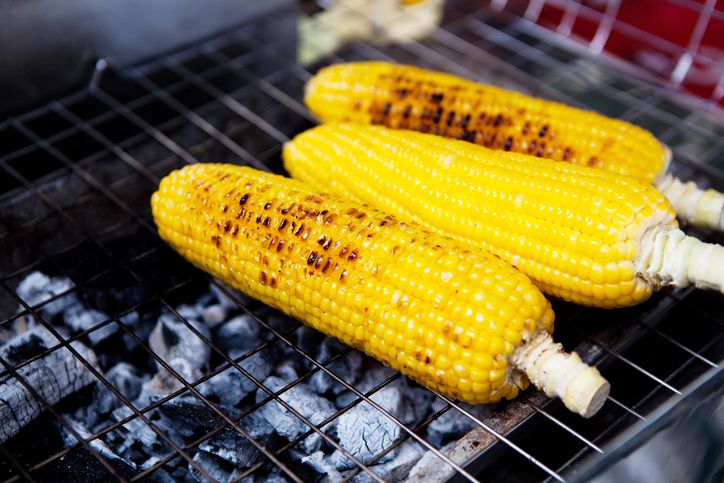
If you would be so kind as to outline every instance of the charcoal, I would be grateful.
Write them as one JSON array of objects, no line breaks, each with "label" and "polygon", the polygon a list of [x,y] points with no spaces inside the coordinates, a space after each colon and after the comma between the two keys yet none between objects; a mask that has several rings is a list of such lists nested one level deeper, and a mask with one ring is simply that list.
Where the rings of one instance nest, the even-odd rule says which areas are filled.
[{"label": "charcoal", "polygon": [[[350,384],[354,385],[360,373],[363,360],[362,355],[356,351],[351,351],[333,362],[326,367],[342,380]],[[310,384],[318,394],[326,394],[330,392],[335,395],[341,394],[346,389],[344,385],[340,383],[324,372],[320,370],[311,377]],[[335,339],[325,338],[321,346],[316,360],[325,361],[334,355],[344,350],[342,344]]]},{"label": "charcoal", "polygon": [[227,354],[235,353],[242,354],[258,346],[261,341],[260,334],[259,325],[250,315],[241,315],[233,318],[219,327],[215,337],[215,342],[217,346]]},{"label": "charcoal", "polygon": [[158,427],[167,434],[175,435],[186,443],[223,425],[223,419],[208,406],[192,396],[184,397],[178,397],[160,406],[158,411],[160,417],[157,423]]},{"label": "charcoal", "polygon": [[192,320],[197,321],[201,318],[200,315],[201,311],[197,306],[193,305],[182,304],[176,307],[176,312],[183,318],[187,320]]},{"label": "charcoal", "polygon": [[[194,333],[186,324],[190,324],[206,338],[210,337],[208,329],[201,324],[193,321],[182,322],[167,314],[162,314],[149,337],[149,345],[154,352],[165,361],[187,381],[194,381],[202,375],[208,364],[210,356],[210,346]],[[182,387],[182,383],[173,377],[165,379],[164,371],[159,365],[159,388],[173,391]],[[163,382],[168,382],[167,386]]]},{"label": "charcoal", "polygon": [[277,365],[274,369],[274,375],[276,376],[287,384],[291,383],[299,378],[298,373],[293,364],[289,360],[284,360],[282,363]]},{"label": "charcoal", "polygon": [[[44,302],[59,294],[68,292],[75,287],[73,283],[68,277],[49,277],[41,272],[35,271],[26,276],[18,285],[16,291],[19,297],[27,304],[32,307]],[[44,305],[39,310],[40,314],[46,317],[52,317],[62,312],[72,305],[78,303],[77,297],[74,292],[67,295],[63,296]]]},{"label": "charcoal", "polygon": [[[90,447],[108,460],[119,460],[134,469],[137,467],[133,462],[126,461],[109,448],[102,439],[96,438],[89,442]],[[93,435],[82,423],[70,417],[65,416],[65,420],[80,438],[87,439]],[[67,428],[61,427],[62,434],[64,439],[65,446],[70,447],[75,446],[80,444],[75,435],[71,433]]]},{"label": "charcoal", "polygon": [[[227,295],[226,292],[233,294],[235,298],[239,300],[242,305],[247,305],[250,300],[248,297],[236,290],[221,282],[216,281],[216,283],[210,283],[210,291],[216,298],[219,304],[220,304],[229,310],[234,310],[239,308],[235,299]],[[220,289],[216,284],[221,285],[225,290]]]},{"label": "charcoal", "polygon": [[[219,433],[200,444],[199,449],[216,456],[238,467],[249,467],[259,461],[261,454],[259,450],[246,438],[233,428],[226,428]],[[241,421],[240,425],[255,441],[267,447],[274,429],[260,414],[253,413]]]},{"label": "charcoal", "polygon": [[8,341],[0,347],[0,357],[12,366],[16,366],[23,362],[44,352],[48,349],[61,343],[52,333],[42,326],[35,326],[25,332],[20,334]]},{"label": "charcoal", "polygon": [[[370,467],[373,472],[385,481],[402,481],[423,455],[424,451],[420,445],[413,441],[407,440],[398,447],[395,458],[385,463],[374,465]],[[350,480],[356,483],[371,483],[375,480],[366,472],[362,472]]]},{"label": "charcoal", "polygon": [[[258,386],[236,368],[231,366],[200,385],[199,390],[205,397],[215,397],[223,405],[232,407],[236,405],[249,394],[256,390]],[[270,375],[272,367],[268,359],[270,351],[260,351],[239,362],[239,366],[259,381],[263,381]]]},{"label": "charcoal", "polygon": [[201,311],[201,316],[207,327],[212,328],[212,329],[220,324],[226,320],[228,315],[228,309],[221,304],[214,304],[204,307]]},{"label": "charcoal", "polygon": [[[95,380],[93,376],[78,358],[67,347],[62,347],[21,367],[17,372],[40,396],[48,404],[52,406],[65,397],[81,389]],[[45,405],[38,400],[28,388],[12,375],[8,374],[0,379],[0,442],[3,442],[15,434],[24,426],[39,416],[45,409]],[[75,342],[71,345],[89,364],[97,365],[95,353],[79,342]],[[12,364],[17,363],[12,360],[22,349],[16,342],[11,341],[0,349],[0,354],[8,354],[6,361]],[[22,339],[37,345],[42,339],[44,333],[40,330]],[[51,344],[43,343],[46,347]]]},{"label": "charcoal", "polygon": [[[122,362],[117,364],[105,373],[105,377],[127,400],[132,401],[138,397],[143,383],[143,378],[136,368],[125,362]],[[117,407],[121,402],[116,395],[111,392],[105,385],[98,384],[94,392],[95,409],[102,413],[108,413]]]},{"label": "charcoal", "polygon": [[[215,481],[220,482],[228,482],[234,468],[222,459],[204,451],[198,451],[193,458],[194,463],[203,468],[206,473]],[[189,463],[188,470],[196,481],[204,483],[208,483],[208,477],[201,473],[199,470]]]},{"label": "charcoal", "polygon": [[[441,416],[430,423],[427,427],[427,440],[436,447],[438,447],[452,440],[456,440],[471,430],[476,426],[475,422],[455,408],[451,408]],[[480,419],[484,418],[491,410],[486,406],[480,405],[471,405],[460,403],[460,406],[473,415]],[[437,412],[447,404],[443,401],[437,398],[432,405],[432,412]]]},{"label": "charcoal", "polygon": [[[63,318],[65,326],[75,333],[84,331],[92,328],[98,324],[107,320],[110,318],[104,313],[91,309],[86,309],[83,305],[78,303],[67,308],[64,313]],[[87,334],[88,340],[91,346],[95,346],[109,337],[115,334],[118,330],[118,325],[112,321]]]},{"label": "charcoal", "polygon": [[[315,394],[307,384],[299,383],[281,394],[280,398],[313,424],[318,424],[333,414],[335,409],[331,402]],[[261,408],[261,413],[280,435],[290,440],[307,431],[309,427],[292,413],[275,401],[270,401]],[[277,376],[271,376],[264,381],[264,385],[272,391],[277,391],[288,384]],[[262,391],[257,391],[257,402],[266,397],[266,393]]]},{"label": "charcoal", "polygon": [[[362,401],[337,419],[337,435],[340,445],[351,454],[365,463],[391,446],[400,437],[400,426],[378,410],[367,403]],[[403,411],[401,392],[397,387],[390,385],[373,394],[371,399],[384,408],[392,415],[399,418]],[[353,467],[354,463],[342,453],[338,451],[333,454],[333,460],[338,468],[345,469]],[[394,456],[394,450],[385,455],[379,462],[385,462]]]},{"label": "charcoal", "polygon": [[337,483],[342,481],[343,477],[332,462],[330,462],[328,456],[321,451],[312,452],[309,456],[302,458],[301,461],[314,469],[318,473],[327,475],[327,480],[331,483]]},{"label": "charcoal", "polygon": [[[61,458],[55,459],[37,469],[33,474],[33,480],[44,482],[95,482],[118,481],[116,477],[100,462],[94,454],[83,446],[79,446]],[[120,476],[122,480],[128,480],[133,477],[134,473],[133,469],[120,459],[108,461],[115,473]]]},{"label": "charcoal", "polygon": [[[122,454],[137,441],[143,448],[150,452],[155,448],[160,448],[160,444],[158,441],[158,435],[144,421],[137,417],[122,425],[123,441],[118,443],[117,450]],[[120,421],[133,414],[130,408],[126,406],[122,406],[111,412],[112,418],[116,421]]]},{"label": "charcoal", "polygon": [[[371,366],[367,367],[362,370],[362,376],[358,382],[353,386],[359,391],[364,394],[374,388],[394,375],[395,371],[388,367],[382,365],[374,361]],[[350,391],[346,391],[341,393],[336,399],[335,403],[338,408],[344,407],[353,402],[357,399],[357,395]]]}]

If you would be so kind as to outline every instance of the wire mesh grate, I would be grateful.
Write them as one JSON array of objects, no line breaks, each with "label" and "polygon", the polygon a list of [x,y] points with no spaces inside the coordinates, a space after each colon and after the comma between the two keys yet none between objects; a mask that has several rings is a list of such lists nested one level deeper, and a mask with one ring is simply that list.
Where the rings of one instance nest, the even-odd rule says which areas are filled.
[{"label": "wire mesh grate", "polygon": [[[600,414],[587,421],[569,414],[561,404],[533,391],[481,414],[446,398],[434,395],[433,409],[417,422],[407,423],[377,402],[375,396],[403,377],[393,373],[365,388],[346,381],[336,366],[354,351],[342,349],[321,360],[299,340],[300,325],[232,291],[183,263],[155,234],[148,201],[162,176],[184,164],[208,160],[244,164],[281,173],[280,150],[284,141],[315,123],[301,101],[305,81],[323,64],[360,59],[383,59],[435,68],[600,111],[641,124],[671,145],[675,154],[673,171],[702,184],[724,189],[724,126],[711,120],[719,108],[710,103],[698,110],[699,104],[610,67],[602,59],[554,41],[533,23],[537,1],[518,15],[463,1],[448,2],[441,25],[420,41],[383,45],[352,40],[312,67],[297,65],[294,38],[268,38],[279,17],[297,18],[296,10],[285,11],[223,36],[142,65],[119,69],[100,61],[93,86],[0,124],[0,239],[7,249],[0,255],[3,271],[0,283],[0,330],[31,317],[52,334],[55,342],[12,365],[3,361],[0,377],[9,376],[27,386],[48,410],[11,443],[0,444],[0,479],[46,480],[65,460],[93,459],[99,475],[134,481],[156,476],[183,461],[203,478],[216,479],[194,456],[203,443],[227,430],[243,435],[262,455],[259,461],[233,474],[233,482],[277,468],[280,477],[301,482],[318,476],[297,462],[300,445],[315,435],[354,462],[346,480],[365,475],[380,482],[379,463],[406,443],[431,453],[444,475],[468,479],[561,480],[585,460],[605,452],[606,443],[665,403],[680,397],[695,378],[718,370],[724,351],[721,296],[692,290],[663,291],[644,304],[615,312],[587,309],[556,302],[557,338],[568,348],[597,363],[612,386],[612,394]],[[67,350],[126,411],[122,418],[106,421],[97,431],[82,435],[64,412],[41,398],[22,372],[35,362]],[[142,354],[173,380],[174,391],[138,408],[93,361],[84,356],[76,344],[112,326],[127,339],[129,353]],[[232,357],[177,308],[210,284],[230,299],[238,312],[252,317],[266,340]],[[133,314],[167,312],[211,353],[212,368],[188,378],[148,344],[148,335],[130,322]],[[336,441],[332,425],[359,404],[371,407],[399,428],[399,440],[364,463]],[[152,434],[167,450],[164,456],[132,470],[101,455],[100,445],[129,424]],[[350,400],[316,422],[300,412],[297,401],[285,396],[317,374],[324,375],[350,395]],[[278,404],[304,424],[304,430],[282,444],[270,445],[251,436],[244,423],[270,404]],[[211,421],[203,432],[181,442],[163,430],[154,416],[185,397],[195,400]],[[231,369],[252,383],[258,397],[233,414],[199,390],[204,384]],[[46,309],[73,297],[83,299],[108,316],[71,336],[57,331]],[[462,457],[425,436],[428,428],[447,413],[461,413],[474,428],[452,447],[474,446]],[[245,368],[248,361],[260,355],[277,365],[281,353],[306,369],[281,387],[269,387]],[[20,297],[17,286],[31,271],[69,277],[73,284],[36,304]],[[28,451],[42,444],[42,427],[61,424],[76,442],[44,451]],[[602,43],[600,34],[592,41],[591,50]]]}]

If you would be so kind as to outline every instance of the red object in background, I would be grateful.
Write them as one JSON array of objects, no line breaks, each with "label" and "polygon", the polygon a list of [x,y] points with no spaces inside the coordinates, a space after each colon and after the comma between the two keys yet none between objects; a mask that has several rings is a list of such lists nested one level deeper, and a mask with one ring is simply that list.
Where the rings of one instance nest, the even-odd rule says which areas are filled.
[{"label": "red object in background", "polygon": [[[724,7],[720,5],[715,6],[713,11],[707,11],[703,1],[687,0],[622,0],[617,10],[612,9],[614,20],[603,50],[648,70],[664,80],[680,81],[680,89],[724,105]],[[592,42],[602,22],[610,0],[583,0],[580,5],[567,5],[571,11],[577,11],[569,33],[586,42]],[[538,19],[539,24],[560,32],[563,25],[573,17],[565,15],[566,1],[545,2]],[[704,21],[710,13],[709,21],[698,28],[705,28],[698,43],[693,37],[701,15]],[[686,63],[690,54],[691,64]]]}]

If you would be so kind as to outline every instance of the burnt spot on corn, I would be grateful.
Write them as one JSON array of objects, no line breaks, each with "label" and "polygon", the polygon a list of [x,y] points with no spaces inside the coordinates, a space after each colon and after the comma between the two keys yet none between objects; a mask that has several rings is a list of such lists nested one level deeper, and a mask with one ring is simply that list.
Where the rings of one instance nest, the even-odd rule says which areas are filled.
[{"label": "burnt spot on corn", "polygon": [[492,123],[493,127],[499,127],[503,122],[504,118],[502,114],[497,114]]},{"label": "burnt spot on corn", "polygon": [[547,133],[549,128],[548,125],[544,125],[540,130],[538,135],[540,136],[538,137],[545,137]]},{"label": "burnt spot on corn", "polygon": [[513,141],[512,136],[509,136],[506,140],[504,147],[505,152],[506,151],[510,151]]},{"label": "burnt spot on corn", "polygon": [[286,226],[288,222],[289,221],[285,218],[283,218],[279,224],[278,229],[280,231],[282,231]]},{"label": "burnt spot on corn", "polygon": [[463,129],[467,129],[467,127],[470,121],[471,117],[471,116],[468,112],[463,118],[461,122],[461,126]]},{"label": "burnt spot on corn", "polygon": [[266,210],[268,210],[272,207],[272,203],[271,202],[267,202],[264,206],[265,211]]},{"label": "burnt spot on corn", "polygon": [[430,101],[437,104],[441,103],[444,97],[444,94],[442,93],[434,93],[430,95]]},{"label": "burnt spot on corn", "polygon": [[383,116],[389,116],[389,115],[391,111],[391,103],[388,102],[384,104],[382,111]]},{"label": "burnt spot on corn", "polygon": [[587,162],[588,166],[593,167],[598,166],[598,159],[596,156],[592,156]]},{"label": "burnt spot on corn", "polygon": [[259,283],[262,285],[266,285],[267,283],[267,275],[265,271],[260,271],[259,276]]},{"label": "burnt spot on corn", "polygon": [[408,119],[411,113],[412,108],[411,105],[407,105],[404,109],[402,114],[404,119]]},{"label": "burnt spot on corn", "polygon": [[441,117],[443,113],[443,108],[439,106],[435,112],[433,119],[433,123],[438,124],[440,121]]},{"label": "burnt spot on corn", "polygon": [[523,135],[527,135],[529,133],[530,127],[530,122],[526,122],[522,128],[521,131]]},{"label": "burnt spot on corn", "polygon": [[243,195],[239,201],[239,204],[242,205],[246,204],[249,198],[249,194],[247,193]]},{"label": "burnt spot on corn", "polygon": [[266,227],[268,227],[270,225],[270,221],[271,221],[269,216],[268,216],[266,217],[265,217],[262,224]]},{"label": "burnt spot on corn", "polygon": [[358,255],[356,250],[352,250],[349,255],[348,258],[349,261],[355,261],[358,257]]},{"label": "burnt spot on corn", "polygon": [[270,286],[273,288],[275,288],[277,284],[277,282],[276,278],[272,276],[270,280]]},{"label": "burnt spot on corn", "polygon": [[224,224],[224,232],[228,233],[231,229],[231,222],[227,220]]},{"label": "burnt spot on corn", "polygon": [[220,248],[221,238],[221,237],[216,235],[212,235],[211,238],[211,242],[218,248]]},{"label": "burnt spot on corn", "polygon": [[453,110],[451,110],[448,114],[446,121],[447,126],[450,127],[452,124],[455,117],[455,111]]},{"label": "burnt spot on corn", "polygon": [[568,147],[566,147],[563,152],[562,159],[564,161],[569,161],[571,154],[571,149]]},{"label": "burnt spot on corn", "polygon": [[312,265],[314,264],[317,257],[317,253],[316,251],[312,251],[309,255],[307,259],[307,263],[308,265]]}]

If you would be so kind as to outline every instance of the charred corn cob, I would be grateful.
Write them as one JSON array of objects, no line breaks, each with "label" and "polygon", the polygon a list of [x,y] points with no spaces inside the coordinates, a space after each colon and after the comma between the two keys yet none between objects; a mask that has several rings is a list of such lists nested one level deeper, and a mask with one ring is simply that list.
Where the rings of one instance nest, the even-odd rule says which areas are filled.
[{"label": "charred corn cob", "polygon": [[699,226],[724,230],[724,195],[713,190],[699,190],[693,182],[684,183],[666,172],[671,155],[670,150],[647,131],[624,121],[611,119],[601,115],[486,85],[471,82],[448,74],[428,71],[414,67],[378,62],[360,62],[335,65],[322,69],[308,84],[304,100],[312,112],[323,122],[346,121],[384,125],[388,127],[414,130],[468,141],[493,149],[518,152],[605,170],[633,177],[643,182],[652,183],[670,200],[680,218]]},{"label": "charred corn cob", "polygon": [[546,293],[577,303],[600,307],[623,307],[646,300],[660,285],[685,286],[689,284],[721,290],[724,285],[724,247],[703,243],[679,231],[670,203],[651,186],[617,174],[515,153],[492,150],[464,142],[411,131],[393,130],[378,126],[327,123],[299,135],[285,146],[283,153],[285,167],[292,176],[336,194],[373,205],[402,219],[418,222],[437,232],[449,235],[460,241],[481,246],[510,262],[530,277]]},{"label": "charred corn cob", "polygon": [[550,395],[558,395],[570,409],[588,417],[600,407],[610,388],[595,368],[587,367],[576,354],[567,354],[549,338],[554,316],[549,303],[524,275],[498,258],[479,248],[466,246],[357,203],[349,202],[315,191],[298,181],[230,165],[193,165],[167,175],[152,198],[152,212],[161,237],[190,262],[236,288],[372,356],[434,390],[470,403],[484,403],[512,397],[531,380]]}]

